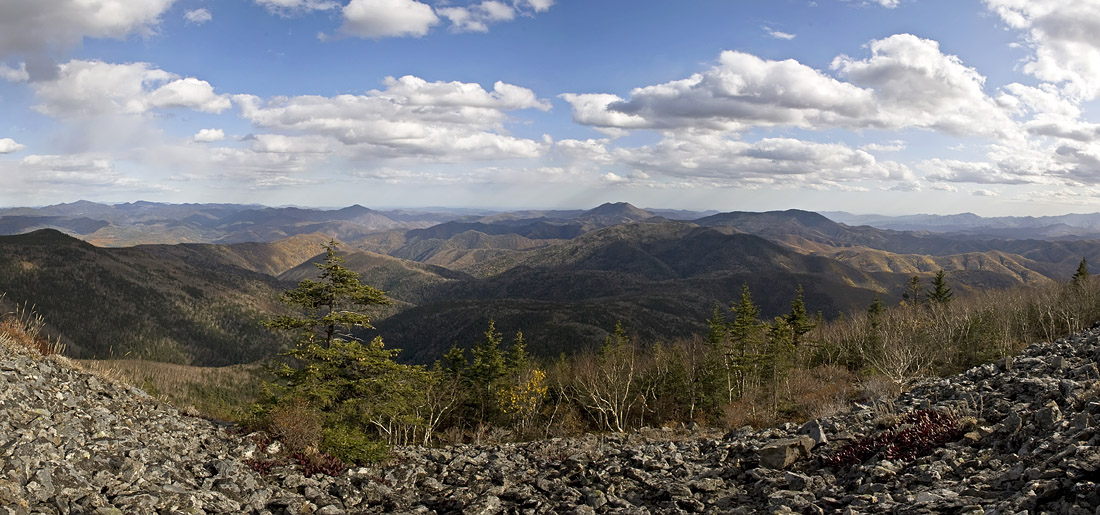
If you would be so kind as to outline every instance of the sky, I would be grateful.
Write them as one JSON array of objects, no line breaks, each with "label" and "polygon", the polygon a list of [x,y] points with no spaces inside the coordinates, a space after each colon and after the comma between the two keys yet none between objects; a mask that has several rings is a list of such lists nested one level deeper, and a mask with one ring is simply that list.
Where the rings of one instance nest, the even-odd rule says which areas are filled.
[{"label": "sky", "polygon": [[359,204],[370,207],[585,208],[623,200],[642,207],[729,211],[787,209],[889,214],[972,212],[986,216],[1059,214],[1100,210],[1100,0],[260,0],[2,0],[0,9],[0,206],[37,206],[76,201],[220,202],[333,207]]}]

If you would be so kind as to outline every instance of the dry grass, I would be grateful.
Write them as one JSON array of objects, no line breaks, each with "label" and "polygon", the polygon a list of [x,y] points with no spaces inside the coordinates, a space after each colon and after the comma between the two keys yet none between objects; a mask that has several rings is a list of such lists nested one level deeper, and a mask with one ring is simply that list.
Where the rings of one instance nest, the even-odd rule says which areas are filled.
[{"label": "dry grass", "polygon": [[187,412],[215,419],[237,421],[243,416],[246,409],[258,396],[261,382],[259,365],[238,365],[223,367],[201,367],[137,360],[80,360],[79,364],[88,370],[102,376],[140,388],[162,401],[174,405]]},{"label": "dry grass", "polygon": [[[0,313],[0,342],[12,348],[17,348],[29,350],[43,357],[61,354],[65,348],[59,337],[53,339],[47,336],[45,330],[45,323],[42,317],[35,311],[34,307],[24,304],[6,312]],[[0,303],[2,303],[4,295],[0,293]]]}]

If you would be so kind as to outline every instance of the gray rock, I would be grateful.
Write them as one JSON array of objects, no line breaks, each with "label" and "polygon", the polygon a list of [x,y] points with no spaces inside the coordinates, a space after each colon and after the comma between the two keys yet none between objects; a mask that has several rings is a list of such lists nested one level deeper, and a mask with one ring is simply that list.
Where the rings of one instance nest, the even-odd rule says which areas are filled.
[{"label": "gray rock", "polygon": [[774,469],[784,469],[799,460],[808,456],[814,445],[814,440],[806,435],[794,438],[786,439],[771,443],[760,449],[758,453],[759,464],[763,467]]},{"label": "gray rock", "polygon": [[828,443],[828,440],[824,429],[819,420],[815,419],[810,421],[803,425],[799,431],[800,434],[809,436],[814,442],[814,447]]}]

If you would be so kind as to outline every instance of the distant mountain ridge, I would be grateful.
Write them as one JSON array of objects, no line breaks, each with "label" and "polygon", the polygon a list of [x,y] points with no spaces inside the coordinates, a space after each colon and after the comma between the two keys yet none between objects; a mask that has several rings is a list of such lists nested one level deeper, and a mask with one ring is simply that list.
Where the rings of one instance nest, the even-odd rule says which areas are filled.
[{"label": "distant mountain ridge", "polygon": [[[467,345],[479,338],[491,316],[505,333],[523,330],[535,354],[551,355],[598,344],[618,321],[647,342],[699,335],[715,306],[727,307],[748,284],[766,319],[784,312],[801,284],[810,310],[828,317],[864,308],[876,297],[896,303],[909,277],[929,278],[942,268],[957,293],[1068,280],[1082,258],[1100,264],[1100,239],[1009,239],[923,231],[903,231],[842,223],[810,211],[699,213],[687,220],[673,220],[693,213],[640,209],[628,203],[607,203],[588,210],[534,210],[505,213],[375,210],[359,205],[334,210],[213,204],[164,205],[143,202],[113,206],[82,202],[41,208],[0,210],[0,227],[33,228],[37,224],[61,224],[96,246],[49,229],[0,238],[0,291],[9,293],[5,301],[36,304],[80,357],[128,355],[183,363],[226,364],[252,360],[276,351],[280,341],[257,323],[281,309],[278,294],[303,279],[315,277],[322,244],[336,239],[347,267],[360,273],[364,282],[386,290],[395,303],[373,314],[380,335],[414,361],[431,362],[452,344]],[[105,247],[124,241],[149,241],[124,248]],[[954,223],[973,223],[974,215],[963,214]]]},{"label": "distant mountain ridge", "polygon": [[973,236],[978,235],[1016,239],[1063,239],[1100,238],[1100,213],[1085,213],[1048,216],[1022,216],[982,217],[969,212],[950,215],[940,215],[924,214],[897,216],[869,215],[857,215],[845,212],[822,212],[821,214],[835,221],[851,225],[869,225],[877,228],[904,231],[925,231]]}]

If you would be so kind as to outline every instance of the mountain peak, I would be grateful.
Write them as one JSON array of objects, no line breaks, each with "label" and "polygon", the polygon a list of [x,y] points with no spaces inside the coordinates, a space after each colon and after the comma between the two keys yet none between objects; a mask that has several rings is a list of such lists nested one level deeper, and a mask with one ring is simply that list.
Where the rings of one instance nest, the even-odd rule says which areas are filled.
[{"label": "mountain peak", "polygon": [[618,202],[616,203],[605,203],[593,209],[586,211],[581,215],[582,217],[601,216],[614,216],[625,217],[635,219],[642,219],[654,216],[650,213],[640,209],[627,202]]}]

